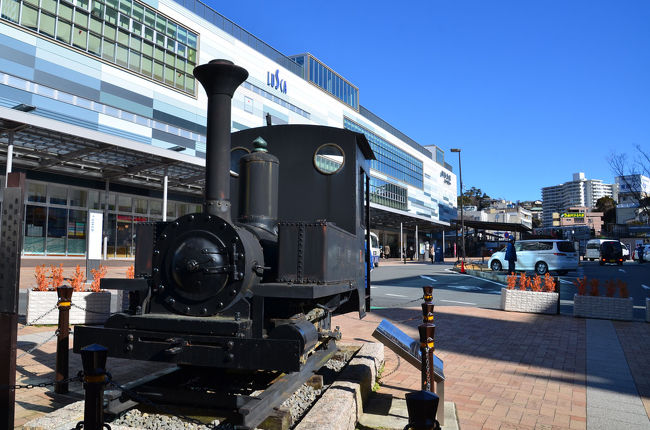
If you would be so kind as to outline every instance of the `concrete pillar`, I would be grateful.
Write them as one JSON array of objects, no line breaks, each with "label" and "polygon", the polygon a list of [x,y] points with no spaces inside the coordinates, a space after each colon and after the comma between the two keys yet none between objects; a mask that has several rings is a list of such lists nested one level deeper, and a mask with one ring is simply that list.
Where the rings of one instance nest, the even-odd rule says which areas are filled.
[{"label": "concrete pillar", "polygon": [[404,254],[403,235],[403,225],[401,221],[400,223],[400,234],[399,247],[400,245],[399,254],[401,259],[403,260],[404,258]]},{"label": "concrete pillar", "polygon": [[416,223],[415,230],[415,245],[416,261],[419,261],[419,239],[418,230],[418,226]]},{"label": "concrete pillar", "polygon": [[10,131],[8,137],[7,162],[6,163],[6,178],[8,178],[9,173],[13,172],[12,171],[13,149],[14,135],[14,131]]},{"label": "concrete pillar", "polygon": [[167,220],[167,207],[168,185],[168,179],[167,172],[165,172],[165,175],[163,181],[163,194],[162,215],[162,220],[165,221]]}]

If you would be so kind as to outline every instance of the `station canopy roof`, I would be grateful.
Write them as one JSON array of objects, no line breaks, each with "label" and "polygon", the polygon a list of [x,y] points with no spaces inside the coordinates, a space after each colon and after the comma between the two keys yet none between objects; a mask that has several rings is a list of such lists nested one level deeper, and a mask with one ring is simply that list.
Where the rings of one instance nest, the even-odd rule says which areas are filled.
[{"label": "station canopy roof", "polygon": [[[464,220],[464,226],[466,227],[473,228],[479,230],[501,231],[516,232],[530,232],[532,229],[518,223],[512,223],[492,222],[484,221],[468,220]],[[461,225],[461,220],[451,220],[454,229],[459,229]]]},{"label": "station canopy roof", "polygon": [[164,176],[168,175],[168,190],[181,193],[202,194],[205,174],[205,159],[180,153],[147,144],[55,120],[19,110],[0,107],[0,155],[6,162],[10,138],[14,144],[12,163],[14,167],[84,178],[152,189],[162,189]]},{"label": "station canopy roof", "polygon": [[428,218],[423,216],[400,210],[391,208],[371,202],[370,207],[370,225],[371,229],[385,229],[399,231],[400,227],[400,223],[406,229],[414,231],[416,224],[419,232],[426,233],[436,231],[453,229],[449,223]]}]

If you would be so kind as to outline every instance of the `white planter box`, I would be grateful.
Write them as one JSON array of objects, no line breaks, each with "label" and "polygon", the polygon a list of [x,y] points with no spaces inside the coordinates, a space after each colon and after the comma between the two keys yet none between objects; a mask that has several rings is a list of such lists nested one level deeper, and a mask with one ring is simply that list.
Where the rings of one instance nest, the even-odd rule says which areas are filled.
[{"label": "white planter box", "polygon": [[[107,291],[99,292],[73,292],[72,297],[72,306],[70,310],[70,324],[97,323],[104,323],[110,314],[111,293]],[[58,310],[54,309],[58,300],[57,292],[53,291],[36,291],[30,290],[27,297],[26,324],[58,324]],[[82,310],[87,309],[89,312]]]},{"label": "white planter box", "polygon": [[650,322],[650,298],[646,298],[646,322]]},{"label": "white planter box", "polygon": [[502,288],[501,291],[501,309],[507,311],[553,314],[557,314],[558,293],[552,292],[536,292]]},{"label": "white planter box", "polygon": [[633,298],[622,298],[595,296],[584,296],[575,294],[574,297],[574,317],[594,318],[624,320],[633,320]]}]

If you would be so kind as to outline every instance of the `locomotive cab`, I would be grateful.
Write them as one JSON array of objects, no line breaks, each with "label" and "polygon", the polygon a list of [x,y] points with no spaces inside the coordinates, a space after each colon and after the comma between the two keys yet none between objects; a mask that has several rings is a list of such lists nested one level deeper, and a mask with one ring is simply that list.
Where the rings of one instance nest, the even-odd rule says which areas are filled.
[{"label": "locomotive cab", "polygon": [[300,370],[313,352],[328,347],[341,334],[331,327],[331,314],[356,310],[362,318],[369,306],[369,213],[369,162],[374,155],[364,135],[347,130],[323,126],[295,125],[266,126],[230,133],[230,101],[235,90],[247,76],[247,71],[225,60],[215,60],[194,70],[208,95],[208,123],[204,212],[185,215],[171,222],[143,223],[137,226],[135,266],[136,280],[104,279],[101,288],[125,290],[129,296],[129,310],[110,316],[103,327],[79,326],[75,327],[74,352],[89,344],[100,343],[107,347],[109,356],[207,367],[274,370],[289,372]]}]

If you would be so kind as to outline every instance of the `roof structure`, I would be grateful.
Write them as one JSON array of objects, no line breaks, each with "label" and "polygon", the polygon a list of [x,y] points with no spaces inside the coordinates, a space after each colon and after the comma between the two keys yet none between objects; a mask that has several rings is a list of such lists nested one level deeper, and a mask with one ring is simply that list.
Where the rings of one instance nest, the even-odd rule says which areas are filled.
[{"label": "roof structure", "polygon": [[[464,227],[474,228],[480,230],[504,231],[513,232],[530,232],[532,229],[527,227],[522,224],[515,223],[487,222],[489,221],[464,220]],[[454,228],[460,228],[461,224],[461,220],[452,220],[451,223]]]},{"label": "roof structure", "polygon": [[202,194],[205,176],[205,160],[200,158],[183,154],[101,132],[63,123],[31,113],[0,107],[0,156],[7,157],[9,144],[13,144],[12,164],[17,167],[95,180],[162,190],[164,177],[168,176],[168,190],[179,193]]}]

